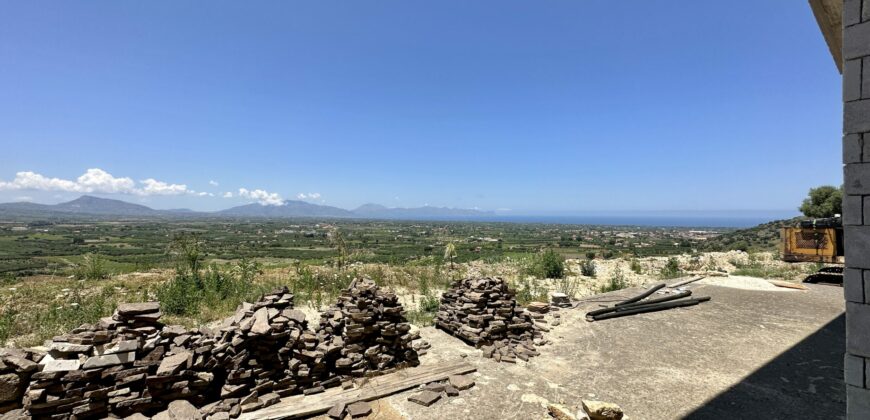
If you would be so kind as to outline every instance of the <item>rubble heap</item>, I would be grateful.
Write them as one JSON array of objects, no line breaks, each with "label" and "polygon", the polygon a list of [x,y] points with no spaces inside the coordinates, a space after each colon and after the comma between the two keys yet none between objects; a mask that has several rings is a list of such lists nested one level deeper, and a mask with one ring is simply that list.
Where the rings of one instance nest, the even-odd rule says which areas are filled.
[{"label": "rubble heap", "polygon": [[395,294],[382,290],[370,279],[353,279],[348,288],[342,292],[336,304],[332,306],[322,313],[319,333],[326,347],[338,350],[335,357],[330,357],[331,365],[336,373],[343,377],[361,377],[373,372],[386,373],[394,368],[419,365],[418,355],[412,346],[412,341],[419,338],[419,334],[410,332],[411,328],[405,317],[403,308]]},{"label": "rubble heap", "polygon": [[0,413],[15,409],[21,407],[21,401],[25,390],[30,380],[32,374],[36,372],[38,368],[37,361],[44,357],[44,353],[30,350],[8,349],[3,349],[0,353]]},{"label": "rubble heap", "polygon": [[293,308],[293,295],[285,287],[273,291],[253,304],[242,303],[235,315],[224,320],[218,338],[210,351],[216,363],[217,371],[226,378],[219,391],[220,401],[205,407],[203,411],[207,414],[227,412],[234,416],[241,412],[252,411],[277,402],[279,398],[300,392],[305,389],[320,386],[319,379],[325,376],[324,352],[316,351],[317,343],[316,336],[308,330],[305,314]]},{"label": "rubble heap", "polygon": [[542,341],[542,335],[529,313],[516,303],[515,296],[504,280],[497,278],[469,279],[455,281],[448,290],[443,293],[440,306],[436,318],[436,326],[483,350],[484,356],[494,358],[498,361],[513,362],[518,358],[525,360],[538,354],[534,347],[535,341]]}]

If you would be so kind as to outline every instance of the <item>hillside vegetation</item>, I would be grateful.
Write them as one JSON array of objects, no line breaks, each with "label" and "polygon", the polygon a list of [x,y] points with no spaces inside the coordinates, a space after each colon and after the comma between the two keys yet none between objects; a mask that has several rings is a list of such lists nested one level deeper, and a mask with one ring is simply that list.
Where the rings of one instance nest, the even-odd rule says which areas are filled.
[{"label": "hillside vegetation", "polygon": [[790,219],[773,221],[750,228],[738,230],[726,233],[710,239],[701,245],[701,249],[705,251],[716,251],[723,252],[733,250],[752,252],[779,252],[781,247],[781,229],[784,227],[795,226],[802,220],[807,220],[807,217],[797,217]]}]

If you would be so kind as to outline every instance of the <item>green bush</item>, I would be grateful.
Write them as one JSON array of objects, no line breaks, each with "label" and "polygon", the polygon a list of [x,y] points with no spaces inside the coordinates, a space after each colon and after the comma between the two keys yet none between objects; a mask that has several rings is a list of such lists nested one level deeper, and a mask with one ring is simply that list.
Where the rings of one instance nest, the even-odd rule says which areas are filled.
[{"label": "green bush", "polygon": [[667,261],[666,265],[660,270],[660,277],[663,279],[669,279],[679,277],[682,273],[679,265],[679,261],[674,257],[670,257]]},{"label": "green bush", "polygon": [[98,254],[89,253],[84,255],[82,263],[75,267],[74,272],[75,279],[98,280],[108,278],[109,274],[105,264],[105,259]]},{"label": "green bush", "polygon": [[642,267],[640,263],[637,259],[632,259],[630,263],[630,268],[634,273],[638,274],[642,274]]},{"label": "green bush", "polygon": [[565,273],[565,269],[564,264],[565,260],[563,256],[551,249],[547,249],[536,256],[527,271],[528,274],[541,278],[547,278],[560,279],[564,277]]},{"label": "green bush", "polygon": [[581,274],[584,276],[591,277],[596,277],[597,272],[596,266],[593,260],[587,260],[580,263]]},{"label": "green bush", "polygon": [[799,209],[805,216],[815,218],[823,218],[832,217],[838,214],[842,214],[842,205],[843,189],[832,186],[822,186],[810,189],[808,196],[803,202]]},{"label": "green bush", "polygon": [[627,281],[620,267],[617,265],[607,283],[606,283],[600,287],[599,292],[603,293],[625,289],[629,286]]}]

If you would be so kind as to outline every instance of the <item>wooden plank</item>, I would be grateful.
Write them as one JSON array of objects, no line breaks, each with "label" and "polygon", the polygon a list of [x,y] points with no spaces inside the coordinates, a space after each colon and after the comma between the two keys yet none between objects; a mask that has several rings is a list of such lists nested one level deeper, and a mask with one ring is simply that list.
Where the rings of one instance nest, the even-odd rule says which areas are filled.
[{"label": "wooden plank", "polygon": [[768,282],[776,286],[786,288],[802,290],[808,290],[809,288],[801,284],[778,280],[768,280]]},{"label": "wooden plank", "polygon": [[475,367],[463,361],[448,363],[423,367],[409,368],[390,374],[368,379],[366,383],[359,388],[344,390],[339,387],[329,389],[323,393],[308,396],[298,395],[282,399],[278,404],[259,410],[241,415],[238,419],[243,420],[263,419],[267,420],[290,419],[308,417],[326,412],[335,405],[341,402],[348,404],[360,401],[369,401],[381,398],[428,383],[445,380],[451,375],[467,374],[476,371]]}]

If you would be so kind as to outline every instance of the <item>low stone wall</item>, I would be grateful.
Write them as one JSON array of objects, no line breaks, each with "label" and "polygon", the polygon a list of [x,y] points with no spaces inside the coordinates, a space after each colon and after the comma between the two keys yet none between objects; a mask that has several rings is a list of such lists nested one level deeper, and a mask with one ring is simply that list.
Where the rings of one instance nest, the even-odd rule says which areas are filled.
[{"label": "low stone wall", "polygon": [[510,290],[506,282],[500,278],[460,279],[452,284],[450,289],[443,293],[436,319],[436,326],[483,350],[484,356],[494,358],[499,361],[514,362],[518,358],[525,360],[538,354],[534,347],[535,341],[542,339],[542,335],[530,314],[517,304],[514,292]]},{"label": "low stone wall", "polygon": [[394,294],[381,291],[371,280],[355,280],[335,305],[321,315],[324,321],[317,331],[309,330],[304,313],[293,308],[293,295],[285,288],[276,290],[252,304],[245,303],[217,329],[202,328],[190,330],[179,326],[165,326],[160,322],[161,314],[158,302],[122,304],[114,314],[95,325],[84,325],[47,343],[47,352],[9,350],[0,357],[0,396],[6,403],[4,412],[22,405],[20,410],[8,413],[7,418],[24,417],[60,419],[123,417],[138,413],[153,415],[167,409],[172,401],[187,400],[206,416],[228,418],[275,403],[281,397],[299,393],[317,393],[350,377],[385,373],[395,368],[416,364],[417,356],[410,343],[419,336],[410,334],[403,310]]}]

